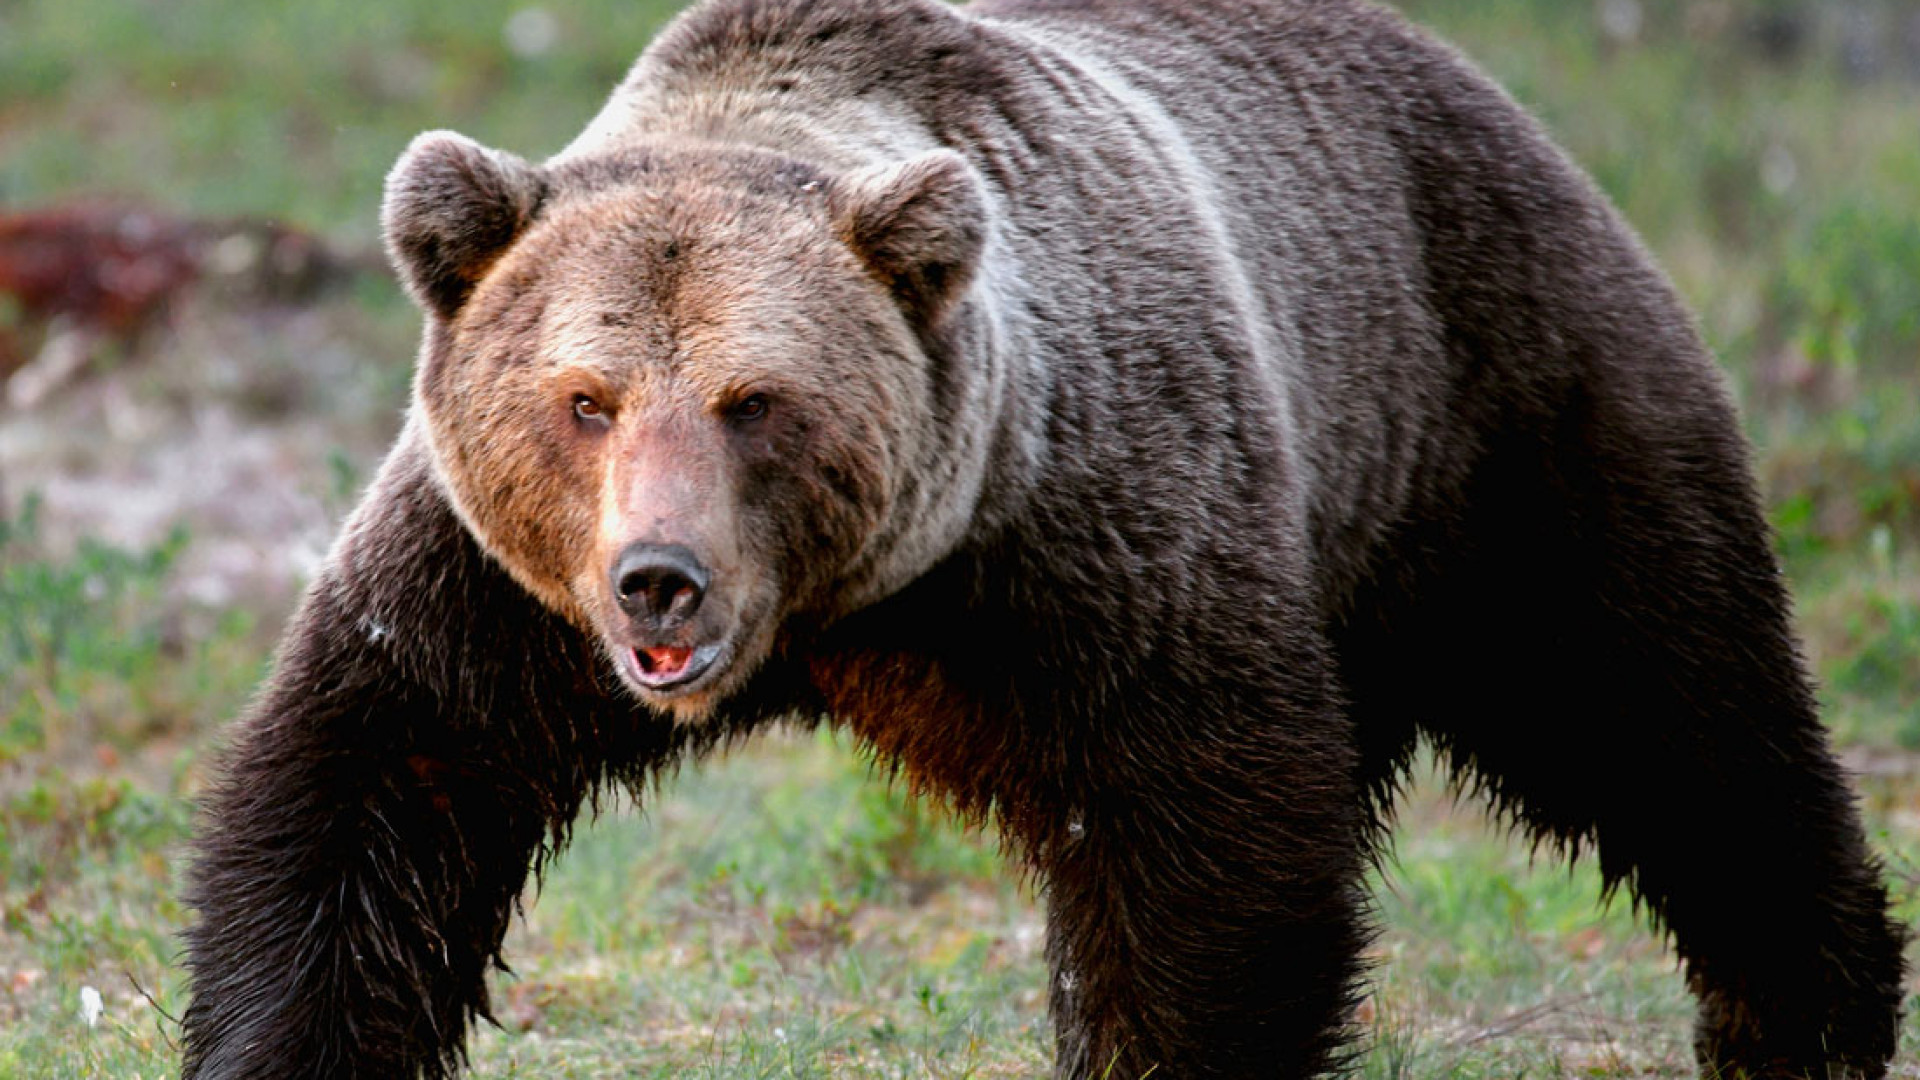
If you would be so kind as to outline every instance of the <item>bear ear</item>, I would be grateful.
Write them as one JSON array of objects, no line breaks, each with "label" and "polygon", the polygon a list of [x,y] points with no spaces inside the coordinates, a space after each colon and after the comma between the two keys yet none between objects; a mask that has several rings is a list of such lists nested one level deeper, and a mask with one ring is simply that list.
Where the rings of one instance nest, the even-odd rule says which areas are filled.
[{"label": "bear ear", "polygon": [[382,228],[389,257],[408,292],[428,311],[450,319],[460,308],[483,273],[528,224],[545,196],[545,182],[538,170],[517,156],[490,149],[454,132],[436,131],[416,136],[386,179],[382,211]]},{"label": "bear ear", "polygon": [[838,180],[829,189],[830,205],[841,237],[882,281],[887,282],[908,314],[929,327],[941,320],[973,279],[986,240],[988,205],[982,183],[974,169],[958,154],[942,148],[896,164],[875,167]]}]

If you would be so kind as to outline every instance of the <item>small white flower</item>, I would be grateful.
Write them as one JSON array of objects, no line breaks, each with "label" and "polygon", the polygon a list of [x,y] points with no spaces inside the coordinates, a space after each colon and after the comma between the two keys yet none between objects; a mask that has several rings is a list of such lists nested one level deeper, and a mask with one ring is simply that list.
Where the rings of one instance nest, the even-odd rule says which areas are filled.
[{"label": "small white flower", "polygon": [[523,59],[536,58],[550,53],[561,37],[561,27],[558,19],[546,8],[530,7],[518,10],[504,23],[503,34],[506,45],[514,55]]},{"label": "small white flower", "polygon": [[100,992],[92,986],[82,986],[80,993],[80,1017],[89,1029],[95,1027],[103,1011],[103,1002]]}]

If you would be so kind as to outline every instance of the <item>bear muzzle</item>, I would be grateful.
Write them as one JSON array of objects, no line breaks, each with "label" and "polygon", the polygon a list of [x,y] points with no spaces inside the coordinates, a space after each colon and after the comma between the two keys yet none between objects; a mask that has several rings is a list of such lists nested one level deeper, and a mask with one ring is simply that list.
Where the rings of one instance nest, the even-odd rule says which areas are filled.
[{"label": "bear muzzle", "polygon": [[692,549],[680,544],[639,541],[625,546],[610,568],[609,581],[617,605],[628,620],[627,629],[634,640],[616,650],[622,674],[640,688],[657,694],[692,689],[703,677],[722,668],[729,651],[725,641],[700,641],[706,620],[698,619],[714,579],[712,572]]}]

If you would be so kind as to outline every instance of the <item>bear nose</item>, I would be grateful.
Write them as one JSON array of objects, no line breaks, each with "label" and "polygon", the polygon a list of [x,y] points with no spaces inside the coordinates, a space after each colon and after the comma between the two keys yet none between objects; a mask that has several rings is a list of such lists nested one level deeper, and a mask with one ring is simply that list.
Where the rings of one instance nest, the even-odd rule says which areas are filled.
[{"label": "bear nose", "polygon": [[635,542],[624,549],[615,561],[611,575],[616,597],[622,610],[631,617],[660,619],[689,617],[700,605],[709,584],[710,574],[691,550],[682,545]]}]

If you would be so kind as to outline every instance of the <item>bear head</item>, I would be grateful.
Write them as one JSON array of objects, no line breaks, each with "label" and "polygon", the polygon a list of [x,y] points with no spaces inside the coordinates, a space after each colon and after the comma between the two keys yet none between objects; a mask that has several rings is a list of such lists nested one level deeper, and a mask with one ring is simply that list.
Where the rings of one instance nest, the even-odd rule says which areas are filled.
[{"label": "bear head", "polygon": [[417,137],[389,176],[382,216],[387,248],[403,283],[427,317],[413,398],[446,493],[476,540],[534,596],[597,637],[624,683],[642,700],[683,720],[700,719],[762,664],[795,618],[831,619],[907,581],[943,553],[919,543],[905,565],[890,538],[913,532],[900,496],[925,458],[935,402],[928,346],[964,299],[986,242],[986,199],[974,168],[946,149],[832,176],[771,151],[706,143],[667,144],[539,167],[448,132]]}]

